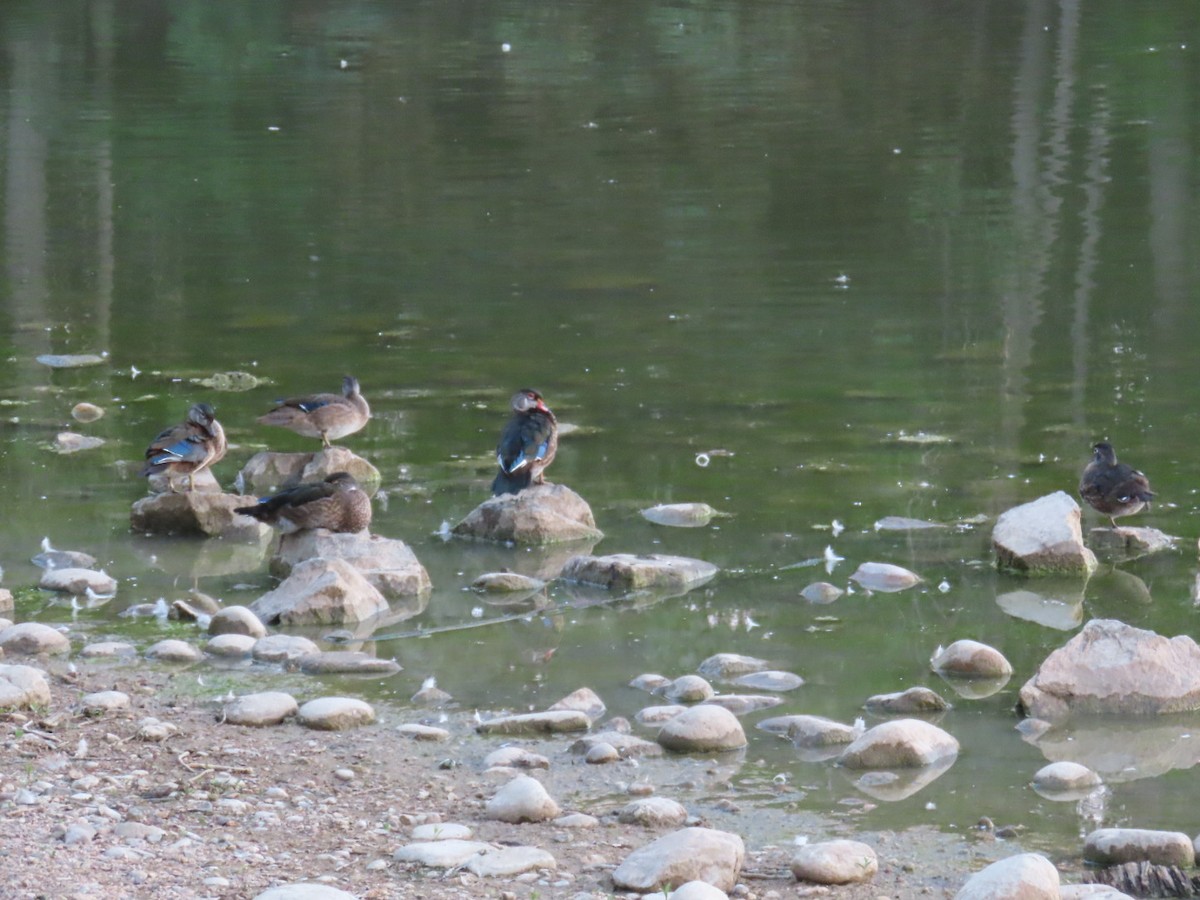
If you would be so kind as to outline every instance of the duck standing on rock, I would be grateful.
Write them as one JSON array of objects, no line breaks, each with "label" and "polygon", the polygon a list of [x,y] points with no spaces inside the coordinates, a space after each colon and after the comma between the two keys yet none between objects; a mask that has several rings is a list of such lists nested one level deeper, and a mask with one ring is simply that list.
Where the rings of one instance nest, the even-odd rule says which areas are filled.
[{"label": "duck standing on rock", "polygon": [[498,472],[492,486],[493,495],[515,494],[532,484],[542,484],[544,471],[553,461],[557,448],[557,420],[539,393],[531,389],[522,389],[512,397],[511,404],[513,415],[503,430],[497,449]]},{"label": "duck standing on rock", "polygon": [[139,475],[148,476],[166,472],[168,489],[173,493],[177,491],[172,476],[177,473],[187,475],[188,492],[194,491],[194,477],[223,458],[227,450],[227,442],[223,428],[215,418],[215,411],[210,404],[202,402],[191,406],[184,422],[164,430],[151,442],[145,453],[147,462]]},{"label": "duck standing on rock", "polygon": [[346,472],[335,472],[320,482],[301,484],[261,499],[253,506],[235,508],[234,512],[246,515],[273,526],[285,534],[307,529],[324,528],[334,532],[355,533],[369,528],[372,516],[371,502],[354,477]]},{"label": "duck standing on rock", "polygon": [[331,447],[331,442],[361,430],[370,419],[370,407],[360,391],[359,381],[352,376],[344,376],[341,394],[323,393],[280,400],[276,408],[256,420],[261,424],[280,426],[291,430],[304,437],[320,438],[325,448]]},{"label": "duck standing on rock", "polygon": [[1139,513],[1154,497],[1148,479],[1143,473],[1124,463],[1118,463],[1113,446],[1105,441],[1093,445],[1093,458],[1084,469],[1079,486],[1079,492],[1083,499],[1097,511],[1109,517],[1112,525],[1116,529],[1115,517]]}]

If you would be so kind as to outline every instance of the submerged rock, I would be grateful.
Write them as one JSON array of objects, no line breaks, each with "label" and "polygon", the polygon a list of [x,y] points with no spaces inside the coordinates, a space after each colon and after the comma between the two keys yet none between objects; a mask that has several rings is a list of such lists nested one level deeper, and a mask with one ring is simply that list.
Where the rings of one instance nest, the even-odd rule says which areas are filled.
[{"label": "submerged rock", "polygon": [[940,713],[950,708],[950,704],[936,692],[924,686],[916,686],[900,692],[871,696],[865,703],[866,708],[872,712],[888,714],[902,714],[906,715],[928,713]]},{"label": "submerged rock", "polygon": [[476,726],[476,731],[482,734],[538,734],[586,731],[591,725],[591,718],[584,712],[572,709],[560,710],[501,716],[479,722]]},{"label": "submerged rock", "polygon": [[845,594],[844,590],[828,582],[815,582],[808,585],[800,592],[800,596],[809,602],[820,605],[832,603]]},{"label": "submerged rock", "polygon": [[596,586],[619,592],[646,590],[661,590],[682,593],[708,582],[720,571],[718,567],[705,561],[683,557],[652,554],[648,555],[614,554],[606,556],[576,556],[567,561],[562,573],[562,579]]},{"label": "submerged rock", "polygon": [[529,487],[516,494],[505,494],[485,500],[451,530],[456,537],[522,544],[542,544],[582,540],[597,540],[604,535],[596,526],[591,509],[581,497],[564,485],[548,483]]},{"label": "submerged rock", "polygon": [[546,582],[536,578],[512,572],[488,572],[479,576],[470,585],[472,590],[484,593],[502,593],[533,592],[538,591],[545,587]]},{"label": "submerged rock", "polygon": [[1006,511],[999,517],[993,531],[992,541],[998,567],[1033,575],[1046,574],[1091,574],[1097,566],[1096,556],[1084,544],[1081,531],[1081,508],[1066,492],[1059,491]]},{"label": "submerged rock", "polygon": [[105,572],[82,568],[67,567],[45,569],[39,581],[40,588],[79,595],[84,595],[89,588],[97,595],[111,595],[116,593],[118,585],[116,580]]},{"label": "submerged rock", "polygon": [[675,504],[662,504],[642,510],[641,515],[650,522],[660,525],[678,527],[701,527],[708,524],[718,512],[706,503],[677,503]]},{"label": "submerged rock", "polygon": [[1028,716],[1055,721],[1071,714],[1124,714],[1141,715],[1164,714],[1200,709],[1200,648],[1190,636],[1182,635],[1169,639],[1147,630],[1135,628],[1116,620],[1092,619],[1066,645],[1052,652],[1020,690],[1020,704]]},{"label": "submerged rock", "polygon": [[699,675],[683,675],[654,691],[673,703],[694,703],[706,700],[714,696],[715,692],[710,683]]},{"label": "submerged rock", "polygon": [[862,728],[843,724],[821,716],[799,714],[765,719],[760,721],[757,726],[761,730],[787,738],[799,747],[820,747],[850,743],[862,733]]}]

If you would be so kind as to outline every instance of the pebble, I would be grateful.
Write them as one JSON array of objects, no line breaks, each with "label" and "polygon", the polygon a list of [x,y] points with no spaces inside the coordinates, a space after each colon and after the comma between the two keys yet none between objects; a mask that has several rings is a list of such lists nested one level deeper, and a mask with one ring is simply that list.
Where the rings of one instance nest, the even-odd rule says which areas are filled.
[{"label": "pebble", "polygon": [[353,674],[387,676],[401,671],[401,666],[393,660],[382,659],[360,651],[330,651],[307,654],[299,658],[298,663],[300,670],[306,674]]}]

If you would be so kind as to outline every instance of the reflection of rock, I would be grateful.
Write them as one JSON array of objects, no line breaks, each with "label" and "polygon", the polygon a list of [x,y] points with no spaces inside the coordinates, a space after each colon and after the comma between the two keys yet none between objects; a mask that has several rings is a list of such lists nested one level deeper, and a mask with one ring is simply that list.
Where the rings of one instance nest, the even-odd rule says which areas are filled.
[{"label": "reflection of rock", "polygon": [[1157,529],[1149,527],[1119,526],[1115,528],[1094,528],[1089,534],[1089,541],[1092,546],[1112,554],[1128,558],[1133,558],[1173,549],[1177,539]]},{"label": "reflection of rock", "polygon": [[1073,573],[1090,574],[1097,565],[1095,556],[1083,543],[1080,524],[1081,510],[1075,500],[1064,492],[1059,491],[1007,511],[999,517],[993,531],[993,544],[999,567],[1036,575]]},{"label": "reflection of rock", "polygon": [[956,758],[952,757],[930,765],[917,768],[874,770],[863,772],[857,772],[838,766],[837,770],[845,777],[861,792],[877,800],[885,802],[896,802],[912,796],[937,779],[952,767]]},{"label": "reflection of rock", "polygon": [[234,539],[251,539],[271,530],[268,526],[234,512],[235,508],[244,504],[245,498],[235,494],[215,493],[197,490],[192,492],[154,494],[139,499],[133,505],[131,511],[131,527],[136,531],[153,534],[198,534],[206,536],[222,536]]},{"label": "reflection of rock", "polygon": [[527,488],[516,494],[505,494],[485,500],[451,530],[455,536],[485,540],[537,545],[551,543],[582,540],[597,540],[604,535],[598,530],[590,507],[578,494],[561,484],[542,484]]},{"label": "reflection of rock", "polygon": [[1188,769],[1200,763],[1200,741],[1193,739],[1198,725],[1193,716],[1162,719],[1100,717],[1074,719],[1062,726],[1022,735],[1025,741],[1034,745],[1050,762],[1067,761],[1083,765],[1096,772],[1108,783],[1133,781],[1158,776],[1176,769]]},{"label": "reflection of rock", "polygon": [[248,539],[232,539],[220,538],[199,543],[191,539],[150,534],[133,545],[140,559],[146,564],[172,575],[193,578],[255,572],[261,569],[273,540],[273,531],[268,527]]},{"label": "reflection of rock", "polygon": [[271,562],[271,573],[284,578],[302,561],[318,558],[342,560],[355,568],[390,601],[411,595],[426,593],[432,588],[429,576],[410,548],[402,541],[365,533],[336,533],[323,529],[311,529],[281,536],[279,547]]},{"label": "reflection of rock", "polygon": [[943,680],[954,692],[958,696],[964,699],[982,699],[994,695],[1006,686],[1012,676],[1002,676],[994,678],[966,678],[952,677],[942,674]]},{"label": "reflection of rock", "polygon": [[1103,597],[1107,606],[1117,610],[1128,604],[1147,605],[1153,602],[1151,591],[1144,581],[1136,575],[1116,568],[1109,568],[1095,574],[1088,582],[1089,591],[1093,597]]},{"label": "reflection of rock", "polygon": [[458,568],[464,571],[484,572],[506,570],[544,581],[549,581],[558,577],[567,561],[574,556],[590,553],[597,541],[591,540],[539,545],[516,546],[484,541],[466,541],[457,543],[456,550],[461,559]]},{"label": "reflection of rock", "polygon": [[1071,714],[1165,714],[1200,709],[1200,647],[1186,634],[1171,639],[1113,620],[1093,619],[1067,644],[1052,653],[1020,690],[1020,703],[1028,715],[1053,721]]},{"label": "reflection of rock", "polygon": [[1078,600],[1070,603],[1056,597],[1038,591],[1026,590],[1014,590],[996,596],[996,603],[1006,613],[1012,617],[1034,622],[1040,625],[1062,631],[1074,631],[1082,621],[1083,609],[1082,581],[1080,587]]},{"label": "reflection of rock", "polygon": [[624,592],[650,589],[686,592],[711,580],[720,571],[718,567],[705,561],[683,557],[652,554],[648,555],[614,554],[600,557],[576,556],[567,562],[561,577],[565,580],[601,587],[611,591]]},{"label": "reflection of rock", "polygon": [[372,464],[343,447],[334,446],[315,452],[285,453],[266,451],[258,453],[248,461],[239,474],[244,490],[254,495],[265,495],[306,482],[319,482],[335,472],[349,472],[368,493],[374,493],[381,480],[380,473]]}]

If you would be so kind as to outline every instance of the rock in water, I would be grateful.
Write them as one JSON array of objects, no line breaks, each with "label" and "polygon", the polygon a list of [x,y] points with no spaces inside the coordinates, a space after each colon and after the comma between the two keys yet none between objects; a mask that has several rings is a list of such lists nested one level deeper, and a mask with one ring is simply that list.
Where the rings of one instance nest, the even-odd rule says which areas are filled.
[{"label": "rock in water", "polygon": [[535,545],[578,540],[597,540],[604,535],[596,526],[591,509],[583,499],[564,485],[547,483],[529,487],[515,494],[504,494],[487,499],[451,530],[455,536],[493,541]]},{"label": "rock in water", "polygon": [[591,585],[619,592],[643,590],[661,590],[682,593],[708,582],[719,572],[719,567],[704,561],[682,557],[653,554],[646,555],[615,554],[601,557],[587,556],[574,556],[565,564],[561,577],[565,580]]},{"label": "rock in water", "polygon": [[1081,508],[1066,492],[1059,491],[1004,512],[997,520],[992,539],[998,567],[1031,574],[1072,574],[1090,575],[1097,566],[1096,556],[1084,544],[1081,531]]}]

